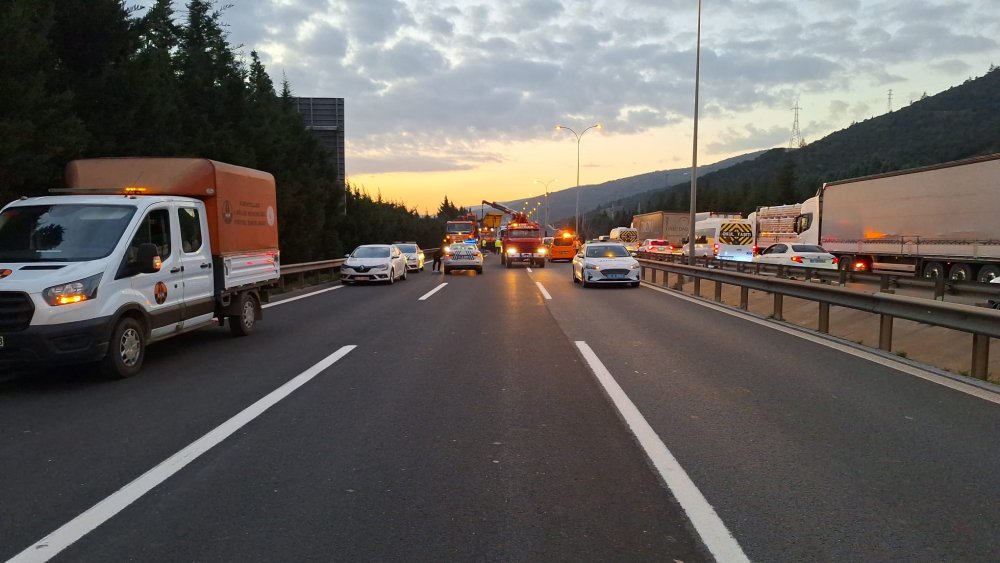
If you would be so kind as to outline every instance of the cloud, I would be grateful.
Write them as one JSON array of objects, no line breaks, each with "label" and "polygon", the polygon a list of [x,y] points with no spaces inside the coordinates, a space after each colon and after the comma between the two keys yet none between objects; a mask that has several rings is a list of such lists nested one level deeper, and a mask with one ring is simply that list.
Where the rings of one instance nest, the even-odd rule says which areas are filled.
[{"label": "cloud", "polygon": [[[496,157],[479,149],[487,141],[516,142],[550,137],[553,123],[582,124],[605,122],[608,135],[636,133],[689,120],[694,87],[695,5],[688,0],[341,0],[262,0],[238,3],[224,12],[233,43],[259,50],[276,83],[284,71],[298,95],[346,97],[349,172],[385,168],[466,166],[475,159]],[[928,83],[927,75],[966,76],[979,63],[984,67],[1000,48],[1000,17],[992,0],[886,0],[876,3],[859,0],[717,0],[702,14],[701,93],[704,119],[758,124],[732,127],[710,146],[726,152],[787,144],[787,126],[769,127],[753,115],[765,109],[787,109],[798,94],[827,111],[831,128],[843,127],[845,120],[867,119],[888,87],[903,92],[944,89]],[[396,144],[406,134],[405,148]]]}]

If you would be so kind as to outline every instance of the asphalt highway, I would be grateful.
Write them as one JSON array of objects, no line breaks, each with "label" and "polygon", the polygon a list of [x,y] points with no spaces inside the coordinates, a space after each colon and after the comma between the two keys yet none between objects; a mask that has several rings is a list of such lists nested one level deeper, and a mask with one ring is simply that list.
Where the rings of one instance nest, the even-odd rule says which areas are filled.
[{"label": "asphalt highway", "polygon": [[255,334],[237,340],[224,327],[201,330],[150,346],[143,373],[129,380],[107,381],[85,369],[63,369],[0,381],[0,559],[87,561],[732,561],[993,561],[1000,555],[995,525],[1000,519],[1000,404],[771,328],[765,322],[734,315],[650,287],[583,289],[570,281],[570,265],[505,269],[490,255],[483,275],[419,273],[393,285],[339,286],[269,307]]}]

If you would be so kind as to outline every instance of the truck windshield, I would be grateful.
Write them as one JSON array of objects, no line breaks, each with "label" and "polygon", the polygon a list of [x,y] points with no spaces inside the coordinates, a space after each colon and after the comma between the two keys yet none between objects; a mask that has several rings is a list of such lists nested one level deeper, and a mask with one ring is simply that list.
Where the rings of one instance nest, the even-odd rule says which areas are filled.
[{"label": "truck windshield", "polygon": [[537,238],[541,238],[541,230],[523,229],[513,229],[508,233],[508,238],[514,239]]},{"label": "truck windshield", "polygon": [[118,243],[136,211],[135,207],[127,206],[69,204],[18,206],[5,209],[0,215],[0,262],[75,262],[99,259],[109,255]]},{"label": "truck windshield", "polygon": [[469,222],[449,222],[446,226],[447,232],[453,234],[462,234],[469,233],[473,232],[473,223]]}]

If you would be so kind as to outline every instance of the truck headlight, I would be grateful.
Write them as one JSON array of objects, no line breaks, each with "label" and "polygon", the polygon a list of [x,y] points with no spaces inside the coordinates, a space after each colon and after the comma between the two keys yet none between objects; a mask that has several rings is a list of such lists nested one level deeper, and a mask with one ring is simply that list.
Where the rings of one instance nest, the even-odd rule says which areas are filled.
[{"label": "truck headlight", "polygon": [[510,247],[507,249],[507,253],[510,254],[515,254],[517,253],[517,249],[514,247]]},{"label": "truck headlight", "polygon": [[542,247],[541,246],[538,250],[538,253],[543,255],[546,254],[546,248]]},{"label": "truck headlight", "polygon": [[46,289],[42,292],[42,296],[49,305],[56,306],[80,302],[95,298],[100,281],[104,273],[99,273],[89,277],[75,281],[50,287]]}]

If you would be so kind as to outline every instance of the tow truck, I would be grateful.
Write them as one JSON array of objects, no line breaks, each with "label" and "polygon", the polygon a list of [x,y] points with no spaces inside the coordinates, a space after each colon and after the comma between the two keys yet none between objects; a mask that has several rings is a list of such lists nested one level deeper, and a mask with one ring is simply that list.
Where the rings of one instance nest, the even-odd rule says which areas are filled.
[{"label": "tow truck", "polygon": [[510,269],[514,263],[523,262],[544,269],[547,251],[542,242],[544,231],[538,223],[530,220],[526,214],[499,203],[483,200],[482,204],[491,206],[511,216],[511,220],[502,232],[501,245],[501,263]]},{"label": "tow truck", "polygon": [[475,213],[459,216],[456,220],[446,222],[446,231],[444,241],[447,244],[462,242],[477,245],[479,241],[479,232],[477,219]]}]

